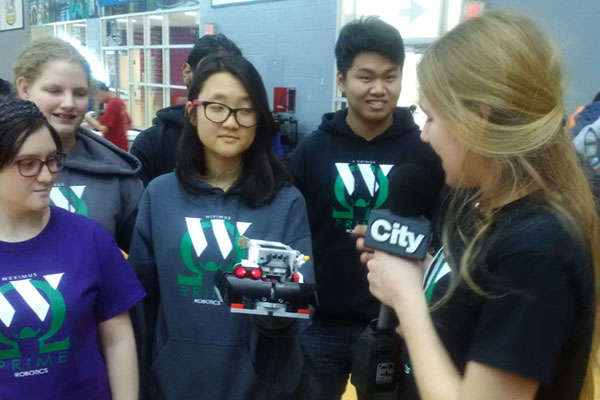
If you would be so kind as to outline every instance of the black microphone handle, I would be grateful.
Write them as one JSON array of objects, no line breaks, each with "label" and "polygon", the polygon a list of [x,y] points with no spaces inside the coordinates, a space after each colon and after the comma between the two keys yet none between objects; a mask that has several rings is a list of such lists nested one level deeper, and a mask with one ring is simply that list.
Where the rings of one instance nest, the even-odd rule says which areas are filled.
[{"label": "black microphone handle", "polygon": [[394,331],[395,327],[398,323],[397,317],[394,310],[390,307],[381,303],[376,329],[379,333],[380,332]]}]

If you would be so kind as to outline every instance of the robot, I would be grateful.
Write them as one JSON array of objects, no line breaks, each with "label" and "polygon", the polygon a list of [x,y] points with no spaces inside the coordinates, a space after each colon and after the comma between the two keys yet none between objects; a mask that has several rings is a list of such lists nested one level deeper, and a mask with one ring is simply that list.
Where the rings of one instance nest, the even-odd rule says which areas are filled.
[{"label": "robot", "polygon": [[224,302],[231,307],[231,312],[235,313],[290,318],[309,319],[316,305],[315,284],[305,283],[299,269],[310,258],[287,245],[277,242],[241,238],[240,245],[247,248],[247,258],[235,265],[232,272],[217,271],[214,280]]}]

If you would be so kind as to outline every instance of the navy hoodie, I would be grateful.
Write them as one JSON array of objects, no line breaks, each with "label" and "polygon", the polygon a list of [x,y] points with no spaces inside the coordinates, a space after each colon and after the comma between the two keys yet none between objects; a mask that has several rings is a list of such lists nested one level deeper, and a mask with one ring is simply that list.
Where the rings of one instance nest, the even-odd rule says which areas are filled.
[{"label": "navy hoodie", "polygon": [[[270,324],[273,320],[266,317],[252,318],[244,314],[232,314],[216,290],[213,279],[216,270],[232,270],[233,265],[246,255],[246,250],[236,245],[241,235],[249,238],[282,242],[307,255],[311,255],[310,234],[304,201],[298,190],[290,186],[282,188],[269,204],[256,208],[247,207],[240,199],[239,193],[224,192],[203,182],[198,183],[199,195],[191,194],[181,187],[173,172],[157,178],[151,182],[142,198],[133,238],[129,260],[148,294],[145,300],[133,309],[133,319],[139,351],[142,399],[279,400],[289,396],[298,384],[302,367],[298,323],[289,321],[277,328]],[[312,263],[308,262],[300,268],[307,282],[314,282]]]},{"label": "navy hoodie", "polygon": [[290,158],[290,167],[294,177],[294,183],[305,196],[313,240],[315,274],[318,287],[319,305],[315,318],[344,323],[353,323],[365,324],[377,316],[379,304],[369,292],[365,266],[359,262],[359,253],[355,247],[355,238],[351,237],[351,231],[357,224],[365,224],[372,209],[385,208],[387,204],[388,176],[391,168],[404,163],[412,163],[420,165],[430,171],[440,188],[443,184],[443,172],[439,159],[429,145],[420,140],[420,131],[407,108],[396,108],[392,127],[369,141],[354,133],[346,122],[347,110],[324,114],[319,129],[304,139]]}]

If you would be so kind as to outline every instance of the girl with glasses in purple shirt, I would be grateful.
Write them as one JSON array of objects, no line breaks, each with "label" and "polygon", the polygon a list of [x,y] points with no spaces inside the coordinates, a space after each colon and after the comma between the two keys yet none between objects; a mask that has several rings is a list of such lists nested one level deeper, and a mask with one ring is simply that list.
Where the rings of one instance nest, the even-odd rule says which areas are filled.
[{"label": "girl with glasses in purple shirt", "polygon": [[61,141],[56,131],[46,120],[34,103],[21,100],[0,101],[0,399],[138,399],[138,379],[135,343],[128,310],[144,296],[144,292],[113,239],[97,222],[50,205],[50,192],[64,164]]}]

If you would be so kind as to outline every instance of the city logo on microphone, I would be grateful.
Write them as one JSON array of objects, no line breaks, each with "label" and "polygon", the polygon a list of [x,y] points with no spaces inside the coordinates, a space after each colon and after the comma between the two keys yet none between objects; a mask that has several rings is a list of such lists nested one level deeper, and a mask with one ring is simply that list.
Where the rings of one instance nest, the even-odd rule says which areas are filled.
[{"label": "city logo on microphone", "polygon": [[375,220],[369,228],[370,237],[374,240],[381,243],[387,243],[393,246],[398,246],[404,249],[405,252],[409,254],[414,254],[425,238],[427,234],[413,232],[409,230],[410,226],[399,222],[392,222],[382,218]]},{"label": "city logo on microphone", "polygon": [[429,221],[422,217],[416,218],[408,218],[396,215],[387,210],[374,210],[371,214],[368,222],[368,226],[365,238],[365,245],[369,247],[387,252],[393,254],[420,260],[424,259],[426,256],[431,237],[431,225]]},{"label": "city logo on microphone", "polygon": [[337,176],[334,185],[335,198],[337,202],[334,206],[332,214],[335,226],[340,226],[349,232],[357,225],[366,223],[371,211],[380,207],[387,201],[389,185],[388,175],[394,164],[379,164],[367,161],[357,161],[349,163],[336,163]]}]

